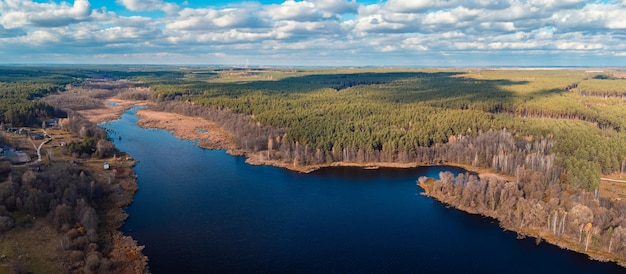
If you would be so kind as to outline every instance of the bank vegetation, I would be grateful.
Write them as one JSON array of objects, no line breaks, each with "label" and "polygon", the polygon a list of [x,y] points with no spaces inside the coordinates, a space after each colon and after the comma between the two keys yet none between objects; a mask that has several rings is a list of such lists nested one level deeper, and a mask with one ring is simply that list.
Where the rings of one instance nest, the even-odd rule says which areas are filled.
[{"label": "bank vegetation", "polygon": [[[129,88],[118,84],[111,86],[96,85],[87,80],[90,76],[82,73],[54,68],[39,69],[31,68],[2,68],[0,87],[0,110],[2,157],[0,163],[0,273],[139,273],[147,271],[147,259],[141,252],[142,248],[131,238],[117,231],[127,216],[122,209],[130,204],[137,185],[131,168],[133,164],[107,140],[105,130],[85,118],[79,111],[100,107],[104,104],[103,99],[113,96],[117,89]],[[75,86],[89,91],[89,96],[75,96]],[[26,155],[17,162],[12,155]],[[111,162],[109,171],[103,168],[105,162]]]}]

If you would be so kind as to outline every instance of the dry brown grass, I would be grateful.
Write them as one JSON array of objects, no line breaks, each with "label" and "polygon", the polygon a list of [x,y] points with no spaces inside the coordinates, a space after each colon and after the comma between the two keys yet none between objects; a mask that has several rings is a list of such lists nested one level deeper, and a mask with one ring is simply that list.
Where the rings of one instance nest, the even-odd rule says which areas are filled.
[{"label": "dry brown grass", "polygon": [[[626,200],[626,183],[618,182],[601,181],[599,190],[600,196],[609,199]],[[621,178],[618,176],[609,176],[610,179],[621,180],[626,180],[626,178]]]},{"label": "dry brown grass", "polygon": [[22,270],[26,270],[32,273],[63,273],[67,272],[67,267],[65,259],[67,252],[62,249],[60,242],[63,235],[50,226],[45,219],[35,219],[28,215],[21,215],[16,217],[16,227],[0,236],[0,255],[7,256],[0,260],[0,273],[15,273],[15,264],[21,265]]},{"label": "dry brown grass", "polygon": [[[83,116],[91,122],[96,124],[101,122],[118,119],[123,112],[134,106],[141,105],[139,106],[149,105],[153,103],[151,101],[131,100],[124,100],[112,98],[103,101],[103,108],[84,110],[77,111]],[[112,102],[115,105],[111,105]]]},{"label": "dry brown grass", "polygon": [[187,116],[166,112],[162,112],[142,109],[137,112],[137,116],[141,119],[138,123],[139,126],[146,128],[153,128],[164,129],[172,132],[178,138],[188,140],[196,140],[200,141],[200,146],[212,149],[225,149],[230,150],[234,148],[231,134],[221,128],[211,121],[202,118]]}]

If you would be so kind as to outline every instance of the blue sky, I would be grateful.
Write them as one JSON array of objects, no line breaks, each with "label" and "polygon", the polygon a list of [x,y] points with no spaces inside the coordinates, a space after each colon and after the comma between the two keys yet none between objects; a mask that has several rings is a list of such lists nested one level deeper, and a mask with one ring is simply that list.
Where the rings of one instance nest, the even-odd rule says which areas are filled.
[{"label": "blue sky", "polygon": [[626,65],[626,0],[583,1],[579,0],[438,0],[288,0],[238,1],[162,0],[0,0],[0,63],[123,64],[197,64],[311,66],[620,66]]}]

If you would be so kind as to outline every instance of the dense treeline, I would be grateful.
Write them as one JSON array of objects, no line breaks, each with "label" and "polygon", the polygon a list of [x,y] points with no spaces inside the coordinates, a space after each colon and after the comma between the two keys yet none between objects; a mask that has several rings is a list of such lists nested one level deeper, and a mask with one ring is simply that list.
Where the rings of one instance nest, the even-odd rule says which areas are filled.
[{"label": "dense treeline", "polygon": [[590,79],[582,81],[577,87],[577,90],[580,95],[592,96],[613,97],[619,97],[623,99],[626,98],[626,80],[622,79]]},{"label": "dense treeline", "polygon": [[40,125],[45,119],[65,116],[64,112],[56,110],[46,103],[35,99],[44,97],[64,90],[66,85],[79,81],[81,73],[75,71],[53,68],[34,68],[22,67],[18,68],[6,67],[0,67],[0,122],[12,124],[14,126],[27,126]]},{"label": "dense treeline", "polygon": [[550,181],[543,172],[520,168],[518,172],[517,180],[509,182],[494,177],[478,178],[474,175],[460,174],[456,177],[448,172],[440,173],[440,180],[419,178],[420,185],[425,189],[426,194],[462,210],[498,219],[502,227],[549,240],[551,242],[589,254],[599,259],[619,260],[623,263],[626,255],[626,203],[602,198],[593,193],[564,191],[559,183],[545,183]]},{"label": "dense treeline", "polygon": [[[435,151],[451,145],[449,140],[466,138],[474,146],[481,142],[490,143],[482,133],[507,129],[515,140],[509,144],[502,144],[501,150],[521,151],[521,157],[530,157],[535,153],[520,149],[540,140],[551,143],[549,151],[540,152],[554,158],[549,162],[562,170],[562,174],[550,175],[550,179],[580,188],[595,189],[599,182],[599,175],[622,172],[626,156],[626,138],[623,130],[626,125],[626,107],[618,97],[584,97],[574,91],[583,83],[590,81],[619,81],[593,79],[593,74],[578,70],[544,71],[513,71],[491,70],[463,71],[391,71],[365,70],[283,71],[255,72],[254,77],[246,76],[237,81],[230,74],[222,80],[213,77],[202,80],[186,77],[175,79],[142,78],[156,93],[159,102],[172,101],[191,102],[187,104],[168,103],[168,111],[192,106],[247,115],[249,123],[284,128],[286,131],[248,131],[242,126],[235,129],[247,136],[239,139],[248,141],[248,149],[268,150],[267,157],[300,165],[321,164],[339,161],[358,162],[376,162],[380,161],[407,162],[415,161],[436,162]],[[439,159],[484,167],[494,167],[493,163],[503,157],[513,157],[511,152],[503,156],[481,150],[469,155],[480,161]],[[523,161],[512,161],[502,173],[511,174],[517,165],[528,164]]]},{"label": "dense treeline", "polygon": [[35,84],[29,83],[0,83],[0,121],[18,126],[27,126],[39,124],[44,120],[48,118],[63,116],[65,114],[56,110],[52,107],[44,102],[32,100],[61,90],[63,88],[60,84],[40,83]]}]

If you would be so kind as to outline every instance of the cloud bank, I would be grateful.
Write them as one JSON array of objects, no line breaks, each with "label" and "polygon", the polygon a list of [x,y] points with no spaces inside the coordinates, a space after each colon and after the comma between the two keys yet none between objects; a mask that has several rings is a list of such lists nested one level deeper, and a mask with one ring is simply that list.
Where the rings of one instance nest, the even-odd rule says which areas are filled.
[{"label": "cloud bank", "polygon": [[463,1],[390,0],[367,3],[356,0],[288,0],[278,4],[265,4],[247,1],[218,6],[193,7],[165,0],[115,0],[116,9],[95,6],[87,0],[63,1],[0,0],[0,63],[165,63],[236,64],[251,63],[261,65],[381,65],[416,66],[551,65],[574,66],[625,65],[626,58],[626,1],[537,0]]}]

